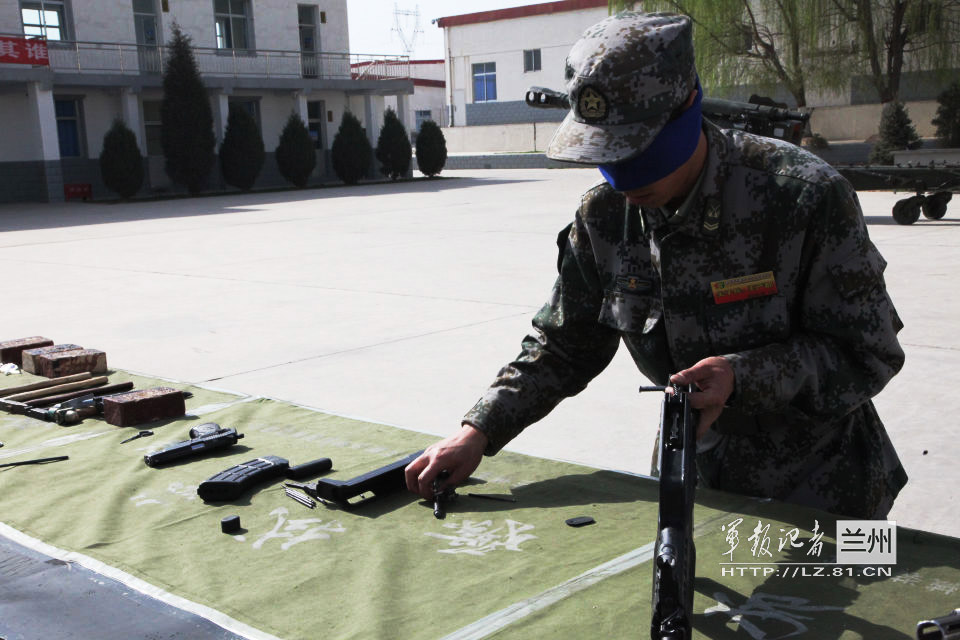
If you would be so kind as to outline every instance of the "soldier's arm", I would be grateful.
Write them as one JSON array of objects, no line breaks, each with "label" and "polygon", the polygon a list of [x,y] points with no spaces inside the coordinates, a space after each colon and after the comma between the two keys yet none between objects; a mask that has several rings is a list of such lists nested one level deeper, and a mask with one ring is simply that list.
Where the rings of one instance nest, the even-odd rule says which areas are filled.
[{"label": "soldier's arm", "polygon": [[883,273],[886,263],[870,240],[856,195],[849,183],[838,176],[827,183],[809,230],[807,272],[797,315],[800,330],[785,342],[725,355],[735,371],[736,385],[731,404],[750,413],[783,411],[789,407],[813,418],[834,418],[844,415],[877,394],[904,364],[904,354],[896,336],[903,325],[887,293]]},{"label": "soldier's arm", "polygon": [[619,345],[619,333],[614,329],[597,322],[602,301],[602,291],[588,233],[578,211],[575,221],[558,236],[559,257],[558,266],[559,274],[549,299],[533,319],[534,332],[522,339],[522,350],[517,358],[502,368],[491,386],[463,419],[464,423],[475,427],[488,437],[485,454],[492,456],[526,427],[544,417],[564,398],[577,394],[610,363]]}]

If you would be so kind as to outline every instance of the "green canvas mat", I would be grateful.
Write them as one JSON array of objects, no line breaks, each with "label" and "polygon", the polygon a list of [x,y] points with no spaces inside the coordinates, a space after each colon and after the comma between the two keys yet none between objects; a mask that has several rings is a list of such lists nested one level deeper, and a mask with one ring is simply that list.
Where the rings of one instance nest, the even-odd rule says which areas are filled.
[{"label": "green canvas mat", "polygon": [[[407,456],[437,440],[433,436],[327,414],[282,402],[240,396],[115,371],[110,381],[134,380],[137,388],[163,385],[192,391],[187,410],[204,414],[149,425],[155,436],[118,444],[142,427],[118,428],[92,418],[70,428],[0,413],[0,462],[67,454],[69,461],[0,470],[0,522],[56,548],[81,554],[262,632],[247,635],[288,639],[455,638],[649,638],[652,543],[656,535],[657,484],[650,479],[505,452],[485,460],[444,520],[434,519],[431,506],[404,491],[349,511],[320,506],[311,510],[284,496],[281,481],[265,484],[231,504],[206,504],[196,496],[196,485],[220,470],[260,456],[277,455],[297,465],[324,456],[334,460],[330,478],[348,479]],[[896,565],[867,567],[834,565],[836,518],[817,511],[700,490],[696,512],[697,572],[694,627],[698,638],[910,638],[919,619],[942,615],[960,605],[960,540],[899,528]],[[210,420],[245,434],[238,444],[220,454],[158,469],[145,466],[143,454],[186,437],[190,427]],[[220,533],[221,518],[239,514],[243,531],[236,536]],[[467,492],[512,495],[516,503],[473,499]],[[586,514],[597,523],[573,529],[564,520]],[[30,382],[27,375],[0,378],[0,389]],[[738,519],[738,546],[731,551],[730,524]],[[794,527],[799,535],[781,552],[777,546]],[[648,456],[649,443],[637,443],[637,456]],[[759,567],[724,563],[790,562]]]}]

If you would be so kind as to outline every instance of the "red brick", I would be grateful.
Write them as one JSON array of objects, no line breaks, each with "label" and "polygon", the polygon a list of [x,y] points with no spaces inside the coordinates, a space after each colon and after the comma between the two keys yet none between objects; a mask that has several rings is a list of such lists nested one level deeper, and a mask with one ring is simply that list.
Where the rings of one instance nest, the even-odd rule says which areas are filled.
[{"label": "red brick", "polygon": [[67,351],[77,351],[82,350],[82,346],[71,344],[55,345],[29,349],[24,350],[22,354],[22,362],[21,367],[25,372],[38,374],[39,370],[36,360],[36,356],[66,352]]},{"label": "red brick", "polygon": [[81,350],[65,351],[39,355],[34,358],[36,374],[52,378],[85,372],[102,373],[107,372],[107,358],[105,352],[92,349],[79,349]]},{"label": "red brick", "polygon": [[123,427],[136,425],[163,419],[182,417],[185,413],[185,403],[183,393],[175,389],[163,387],[157,387],[136,391],[103,397],[103,416],[105,421],[110,424]]},{"label": "red brick", "polygon": [[54,345],[53,341],[47,338],[39,336],[23,338],[0,342],[0,363],[13,363],[22,366],[22,353],[24,350]]}]

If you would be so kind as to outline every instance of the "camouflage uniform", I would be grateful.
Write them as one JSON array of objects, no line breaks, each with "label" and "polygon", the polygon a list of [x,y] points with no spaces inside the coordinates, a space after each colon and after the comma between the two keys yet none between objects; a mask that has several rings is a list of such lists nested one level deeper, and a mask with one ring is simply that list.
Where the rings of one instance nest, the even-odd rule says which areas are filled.
[{"label": "camouflage uniform", "polygon": [[[585,193],[573,223],[559,235],[559,275],[550,298],[532,322],[537,332],[525,338],[520,356],[501,370],[495,382],[464,419],[489,437],[488,456],[495,453],[527,426],[542,418],[563,398],[580,392],[612,359],[622,338],[641,372],[655,383],[666,384],[669,375],[710,356],[725,355],[735,371],[737,388],[706,439],[715,445],[697,454],[702,486],[803,504],[854,517],[882,518],[906,481],[906,475],[871,401],[903,364],[904,355],[895,335],[903,326],[884,288],[885,262],[870,240],[855,192],[828,164],[791,144],[704,124],[709,153],[699,183],[677,212],[633,207],[605,182]],[[715,302],[710,284],[772,270],[777,293],[723,304]]]}]

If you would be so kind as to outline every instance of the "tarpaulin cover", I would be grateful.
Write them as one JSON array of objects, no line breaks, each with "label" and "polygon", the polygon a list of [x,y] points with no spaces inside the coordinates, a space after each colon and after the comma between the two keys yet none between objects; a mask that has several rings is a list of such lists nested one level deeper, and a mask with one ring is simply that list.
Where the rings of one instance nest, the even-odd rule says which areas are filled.
[{"label": "tarpaulin cover", "polygon": [[[124,429],[93,419],[69,428],[0,412],[0,462],[69,454],[67,462],[0,469],[0,522],[29,537],[117,569],[166,593],[209,608],[251,628],[250,637],[357,639],[649,637],[653,541],[656,536],[658,485],[652,479],[504,452],[485,460],[443,520],[433,518],[432,506],[403,491],[347,511],[321,505],[311,510],[285,496],[281,480],[265,483],[230,504],[205,504],[196,494],[196,485],[222,469],[265,455],[281,456],[295,465],[325,456],[334,460],[330,478],[349,479],[399,459],[436,441],[434,436],[327,414],[275,400],[250,398],[115,371],[110,381],[134,380],[138,389],[162,384],[192,391],[187,408],[201,415]],[[960,604],[960,540],[898,528],[894,565],[835,565],[837,517],[803,508],[700,490],[695,512],[697,556],[694,628],[699,638],[910,638],[918,620],[944,615]],[[160,468],[145,466],[143,454],[187,437],[188,428],[209,420],[238,430],[246,437],[222,453]],[[220,532],[221,518],[239,514],[242,530],[233,536]],[[0,378],[0,389],[35,380],[24,375]],[[590,515],[596,523],[574,529],[565,520]],[[516,503],[471,497],[468,492],[510,496]],[[155,435],[119,444],[144,427]],[[637,456],[648,457],[650,442],[636,442]]]}]

